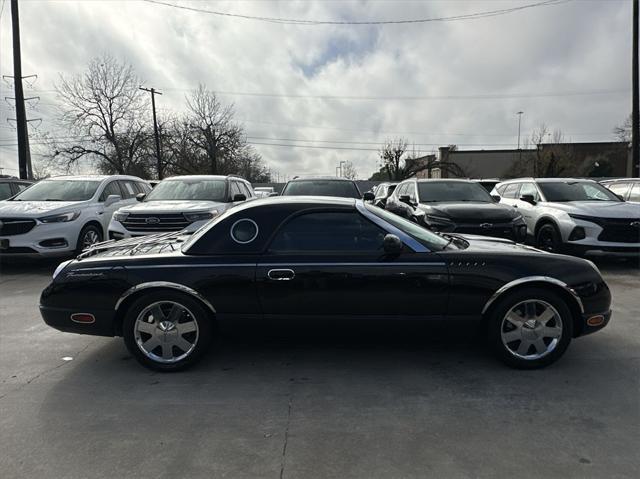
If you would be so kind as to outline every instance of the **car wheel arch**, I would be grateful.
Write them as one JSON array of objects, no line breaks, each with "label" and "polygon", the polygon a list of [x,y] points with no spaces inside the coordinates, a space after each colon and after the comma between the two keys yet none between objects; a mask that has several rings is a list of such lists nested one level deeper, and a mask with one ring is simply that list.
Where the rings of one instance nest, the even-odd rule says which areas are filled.
[{"label": "car wheel arch", "polygon": [[553,225],[557,230],[559,234],[560,232],[560,228],[556,220],[548,216],[544,216],[544,217],[539,218],[535,226],[534,231],[534,237],[537,237],[537,235],[540,229],[544,226],[548,224],[549,224]]},{"label": "car wheel arch", "polygon": [[80,230],[81,231],[88,226],[93,226],[97,227],[100,231],[103,239],[106,238],[106,233],[103,226],[99,221],[95,219],[91,219],[84,224]]},{"label": "car wheel arch", "polygon": [[178,292],[195,300],[202,305],[205,310],[209,312],[212,323],[215,319],[216,311],[212,304],[202,295],[195,290],[186,286],[177,283],[163,282],[158,282],[140,283],[130,288],[121,295],[114,306],[115,313],[114,320],[114,331],[116,335],[122,336],[122,324],[127,311],[133,303],[146,294],[154,292],[163,291],[174,293]]},{"label": "car wheel arch", "polygon": [[583,329],[582,316],[584,309],[581,301],[577,295],[564,283],[554,278],[540,277],[532,277],[513,281],[498,289],[485,304],[482,311],[482,319],[485,323],[490,317],[492,312],[499,303],[499,300],[521,290],[533,287],[539,288],[554,292],[564,299],[571,313],[573,324],[573,336],[575,337],[580,335]]}]

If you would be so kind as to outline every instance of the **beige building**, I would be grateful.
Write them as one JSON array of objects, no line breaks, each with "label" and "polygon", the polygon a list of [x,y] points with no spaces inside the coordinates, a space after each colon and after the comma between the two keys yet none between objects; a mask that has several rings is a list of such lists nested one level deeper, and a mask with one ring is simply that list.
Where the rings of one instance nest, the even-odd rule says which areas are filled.
[{"label": "beige building", "polygon": [[629,144],[625,142],[599,142],[595,143],[583,143],[541,144],[540,149],[504,150],[453,150],[449,147],[439,147],[438,160],[456,165],[452,168],[435,168],[430,171],[424,170],[418,176],[423,178],[458,177],[483,178],[504,178],[528,176],[573,176],[618,177],[631,176],[631,158]]}]

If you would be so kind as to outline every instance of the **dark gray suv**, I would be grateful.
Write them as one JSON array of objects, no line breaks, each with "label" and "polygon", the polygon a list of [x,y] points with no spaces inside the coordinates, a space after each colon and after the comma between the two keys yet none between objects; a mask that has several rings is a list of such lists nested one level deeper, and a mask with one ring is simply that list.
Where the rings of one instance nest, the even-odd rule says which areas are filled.
[{"label": "dark gray suv", "polygon": [[0,201],[7,199],[14,196],[34,183],[28,180],[23,180],[18,178],[5,175],[0,175]]}]

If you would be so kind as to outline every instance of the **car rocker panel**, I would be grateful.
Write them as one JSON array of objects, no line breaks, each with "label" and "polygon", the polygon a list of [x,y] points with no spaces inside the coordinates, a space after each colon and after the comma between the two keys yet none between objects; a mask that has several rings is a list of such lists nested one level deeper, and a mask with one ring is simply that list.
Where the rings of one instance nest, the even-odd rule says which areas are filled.
[{"label": "car rocker panel", "polygon": [[159,370],[180,369],[193,363],[203,352],[215,321],[250,318],[401,319],[477,319],[494,329],[496,354],[510,366],[526,368],[545,366],[559,358],[572,338],[604,327],[610,318],[610,293],[595,265],[587,260],[542,252],[507,240],[459,235],[442,237],[381,209],[345,198],[263,198],[229,210],[193,235],[169,233],[96,245],[78,257],[59,266],[50,285],[42,292],[40,309],[46,323],[62,331],[107,336],[123,335],[130,352],[144,365]]}]

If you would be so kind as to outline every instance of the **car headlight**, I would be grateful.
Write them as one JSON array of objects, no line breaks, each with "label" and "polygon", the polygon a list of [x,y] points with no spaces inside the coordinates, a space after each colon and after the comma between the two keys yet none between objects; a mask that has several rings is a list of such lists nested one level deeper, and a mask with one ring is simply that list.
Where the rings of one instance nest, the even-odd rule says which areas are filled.
[{"label": "car headlight", "polygon": [[129,215],[129,213],[125,212],[120,212],[118,211],[114,213],[112,217],[115,221],[121,222],[121,223],[125,221]]},{"label": "car headlight", "polygon": [[428,214],[427,215],[426,213],[425,218],[428,223],[440,224],[445,225],[450,225],[453,223],[450,219],[446,217]]},{"label": "car headlight", "polygon": [[585,221],[598,224],[598,218],[593,217],[589,216],[568,213],[568,216],[574,219]]},{"label": "car headlight", "polygon": [[80,215],[80,211],[75,211],[62,214],[48,216],[40,218],[39,217],[39,221],[43,223],[54,223],[69,222],[75,220]]},{"label": "car headlight", "polygon": [[214,210],[214,211],[209,212],[187,213],[183,214],[188,221],[193,222],[207,220],[211,219],[218,215],[218,212]]}]

